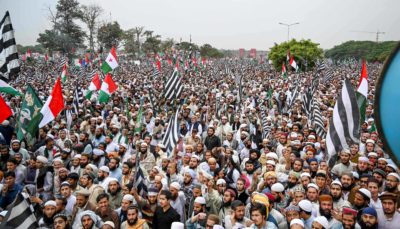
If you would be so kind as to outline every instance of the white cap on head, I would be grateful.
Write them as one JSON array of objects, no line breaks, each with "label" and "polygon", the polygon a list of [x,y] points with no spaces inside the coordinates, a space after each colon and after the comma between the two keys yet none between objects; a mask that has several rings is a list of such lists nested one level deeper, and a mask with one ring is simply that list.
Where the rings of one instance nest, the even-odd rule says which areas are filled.
[{"label": "white cap on head", "polygon": [[114,222],[110,221],[106,221],[103,225],[107,225],[114,229],[115,227],[115,226]]},{"label": "white cap on head", "polygon": [[399,180],[400,182],[400,176],[396,173],[392,173],[394,172],[390,173],[386,176],[389,177],[387,176],[392,176],[396,178],[398,182]]},{"label": "white cap on head", "polygon": [[304,224],[302,220],[298,219],[293,219],[290,223],[290,227],[294,225],[299,225],[304,228]]},{"label": "white cap on head", "polygon": [[102,166],[98,169],[104,172],[109,173],[110,172],[109,167],[105,166]]},{"label": "white cap on head", "polygon": [[312,212],[312,208],[313,208],[312,204],[309,200],[303,199],[305,200],[301,200],[298,205],[301,209],[305,211],[310,213]]},{"label": "white cap on head", "polygon": [[284,186],[280,183],[276,183],[271,186],[271,191],[276,192],[283,192],[284,190]]},{"label": "white cap on head", "polygon": [[341,187],[342,187],[342,183],[337,179],[333,181],[332,181],[331,185],[335,185],[333,184],[338,185]]},{"label": "white cap on head", "polygon": [[93,154],[97,156],[100,156],[104,155],[104,151],[100,149],[96,149],[98,148],[94,149],[93,150]]},{"label": "white cap on head", "polygon": [[179,191],[181,189],[181,185],[177,182],[173,182],[170,184],[170,188],[173,188]]},{"label": "white cap on head", "polygon": [[220,179],[217,180],[216,185],[221,185],[226,184],[226,181],[225,180],[220,178]]},{"label": "white cap on head", "polygon": [[127,200],[133,202],[134,198],[131,194],[127,194],[123,196],[123,200]]},{"label": "white cap on head", "polygon": [[173,222],[171,226],[171,229],[184,229],[184,224],[180,222]]},{"label": "white cap on head", "polygon": [[301,173],[300,177],[304,177],[305,176],[311,178],[311,177],[310,173],[306,172],[302,172],[304,173]]},{"label": "white cap on head", "polygon": [[47,201],[44,205],[45,206],[52,206],[57,207],[57,205],[55,201],[51,200]]},{"label": "white cap on head", "polygon": [[360,162],[364,162],[369,163],[369,159],[367,157],[363,156],[359,157],[358,160]]},{"label": "white cap on head", "polygon": [[193,201],[196,203],[200,203],[198,204],[205,205],[206,203],[206,201],[204,197],[198,196],[200,197],[195,197],[197,198]]},{"label": "white cap on head", "polygon": [[278,160],[278,155],[277,154],[273,152],[270,152],[266,154],[266,157],[269,158],[273,158],[274,160]]},{"label": "white cap on head", "polygon": [[38,157],[37,155],[37,159],[36,157],[37,161],[43,162],[41,163],[47,164],[48,163],[48,159],[46,157],[39,155]]},{"label": "white cap on head", "polygon": [[367,189],[363,188],[359,188],[361,189],[357,190],[365,196],[369,198],[370,200],[371,198],[371,192]]},{"label": "white cap on head", "polygon": [[329,228],[329,223],[327,219],[325,219],[327,218],[323,216],[319,216],[315,218],[314,221],[318,223],[324,228]]},{"label": "white cap on head", "polygon": [[309,183],[307,186],[307,188],[314,188],[318,191],[319,191],[319,187],[315,184],[313,183]]},{"label": "white cap on head", "polygon": [[375,144],[375,141],[371,139],[367,139],[366,142],[366,143],[370,143]]}]

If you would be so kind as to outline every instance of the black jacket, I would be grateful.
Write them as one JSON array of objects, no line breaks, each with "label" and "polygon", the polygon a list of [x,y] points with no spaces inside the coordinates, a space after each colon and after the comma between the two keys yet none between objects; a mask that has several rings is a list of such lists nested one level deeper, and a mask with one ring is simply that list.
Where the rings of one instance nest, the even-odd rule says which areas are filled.
[{"label": "black jacket", "polygon": [[158,206],[154,214],[153,221],[153,229],[170,229],[173,222],[180,222],[180,216],[176,211],[176,210],[171,207],[165,212],[164,212],[162,207]]}]

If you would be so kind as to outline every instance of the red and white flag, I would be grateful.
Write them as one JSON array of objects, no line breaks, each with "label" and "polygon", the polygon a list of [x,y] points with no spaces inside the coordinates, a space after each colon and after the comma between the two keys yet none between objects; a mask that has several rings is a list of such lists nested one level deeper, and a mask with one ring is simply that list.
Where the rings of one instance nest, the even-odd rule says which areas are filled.
[{"label": "red and white flag", "polygon": [[39,124],[39,128],[41,128],[55,119],[58,114],[64,109],[64,100],[62,92],[61,82],[60,78],[58,78],[53,89],[51,94],[47,99],[45,103],[40,112],[43,116],[43,118]]},{"label": "red and white flag", "polygon": [[10,108],[6,103],[2,97],[1,95],[0,97],[0,111],[1,109],[0,116],[0,123],[1,123],[13,114],[11,109]]}]

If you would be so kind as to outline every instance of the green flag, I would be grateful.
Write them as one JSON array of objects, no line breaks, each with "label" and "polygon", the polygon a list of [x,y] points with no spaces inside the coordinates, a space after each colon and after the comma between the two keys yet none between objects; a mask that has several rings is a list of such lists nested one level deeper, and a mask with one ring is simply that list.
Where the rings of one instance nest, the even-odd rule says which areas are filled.
[{"label": "green flag", "polygon": [[38,125],[42,118],[40,111],[43,105],[42,102],[37,95],[32,87],[29,84],[25,93],[24,98],[21,106],[21,110],[17,120],[18,128],[17,137],[19,140],[26,139],[28,143],[28,145],[33,144],[34,137],[38,129]]},{"label": "green flag", "polygon": [[135,133],[140,133],[142,128],[142,119],[143,107],[142,103],[141,103],[138,115],[137,114],[135,129]]},{"label": "green flag", "polygon": [[126,113],[126,114],[128,121],[130,121],[132,117],[131,116],[129,108],[129,104],[128,97],[125,98]]}]

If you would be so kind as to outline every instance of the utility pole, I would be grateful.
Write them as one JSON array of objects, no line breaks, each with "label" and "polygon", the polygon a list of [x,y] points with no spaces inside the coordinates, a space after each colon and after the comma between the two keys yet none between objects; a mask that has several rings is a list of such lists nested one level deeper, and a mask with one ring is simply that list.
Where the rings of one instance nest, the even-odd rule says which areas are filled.
[{"label": "utility pole", "polygon": [[286,24],[286,23],[279,22],[280,25],[287,26],[287,40],[289,43],[290,35],[290,28],[291,26],[301,24],[298,22],[290,24]]},{"label": "utility pole", "polygon": [[365,31],[350,31],[352,32],[363,33],[376,34],[376,43],[379,43],[380,34],[381,35],[385,34],[385,32],[380,32],[378,29],[377,32]]}]

